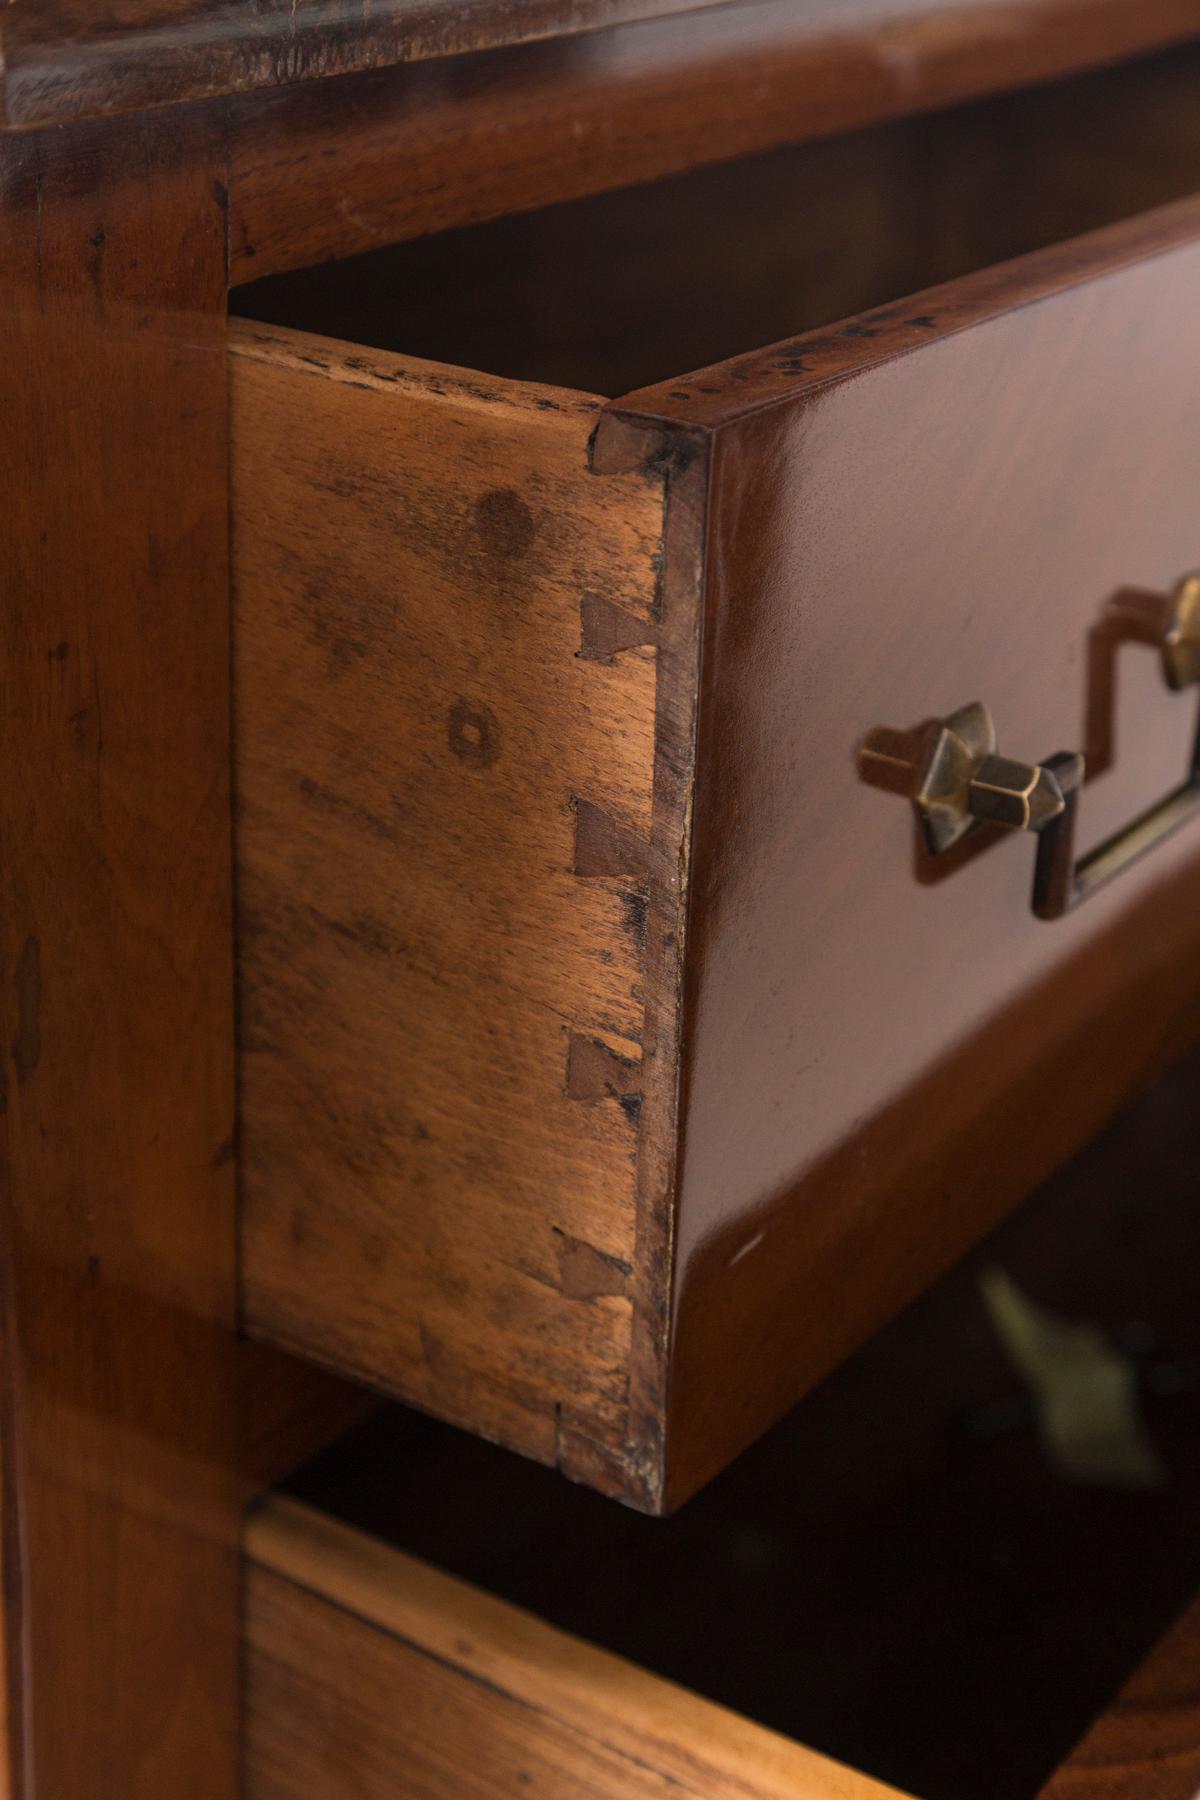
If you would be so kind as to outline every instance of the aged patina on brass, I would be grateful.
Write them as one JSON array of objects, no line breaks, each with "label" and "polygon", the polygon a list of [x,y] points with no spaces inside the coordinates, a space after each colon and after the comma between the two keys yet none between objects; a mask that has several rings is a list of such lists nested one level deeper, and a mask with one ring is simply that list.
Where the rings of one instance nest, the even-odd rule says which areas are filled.
[{"label": "aged patina on brass", "polygon": [[1163,641],[1164,666],[1168,685],[1177,692],[1200,681],[1200,574],[1186,577],[1176,592]]},{"label": "aged patina on brass", "polygon": [[996,731],[990,712],[982,702],[973,702],[952,714],[935,728],[913,800],[930,853],[939,854],[956,845],[981,819],[1013,829],[1038,831],[1064,810],[1065,802],[1054,777],[1041,765],[1018,762],[996,754]]},{"label": "aged patina on brass", "polygon": [[[911,799],[930,854],[944,854],[984,822],[1039,835],[1032,909],[1042,919],[1061,918],[1200,811],[1200,725],[1187,775],[1182,784],[1115,835],[1077,861],[1074,849],[1079,797],[1087,770],[1082,753],[1063,752],[1040,763],[1022,763],[997,754],[993,718],[983,702],[972,702],[932,726]],[[1161,653],[1165,683],[1175,693],[1200,684],[1200,574],[1185,577],[1170,596],[1126,591],[1106,609],[1105,623],[1121,637],[1155,646]]]}]

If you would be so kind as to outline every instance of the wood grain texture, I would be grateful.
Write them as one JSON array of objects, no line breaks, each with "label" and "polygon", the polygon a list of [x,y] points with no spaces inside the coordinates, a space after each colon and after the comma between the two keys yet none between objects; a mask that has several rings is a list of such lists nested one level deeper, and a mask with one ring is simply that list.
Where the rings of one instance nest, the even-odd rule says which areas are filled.
[{"label": "wood grain texture", "polygon": [[1193,1800],[1200,1787],[1200,1603],[1193,1605],[1161,1641],[1042,1791],[1040,1800]]},{"label": "wood grain texture", "polygon": [[9,0],[0,28],[0,126],[28,128],[290,84],[412,60],[446,57],[493,46],[564,35],[677,10],[692,11],[716,0],[454,0],[221,0],[23,0]]},{"label": "wood grain texture", "polygon": [[[979,0],[774,0],[773,6],[723,7],[710,0],[373,0],[126,0],[10,0],[0,25],[0,127],[30,127],[223,95],[312,83],[321,78],[551,39],[563,47],[604,29],[674,19],[674,31],[629,43],[630,58],[650,80],[650,98],[664,95],[654,64],[674,60],[671,133],[684,131],[693,148],[703,143],[693,70],[715,99],[723,86],[712,67],[715,52],[734,90],[714,116],[726,130],[738,109],[746,119],[765,104],[778,121],[779,86],[752,86],[751,64],[762,82],[768,42],[787,56],[800,80],[792,100],[816,113],[825,129],[1081,67],[1163,45],[1200,32],[1196,0]],[[747,42],[744,54],[735,50],[742,17]],[[738,17],[732,33],[721,12]]]},{"label": "wood grain texture", "polygon": [[584,1643],[382,1544],[287,1500],[275,1499],[250,1520],[247,1533],[248,1585],[247,1797],[251,1800],[383,1800],[401,1779],[412,1800],[508,1800],[517,1792],[561,1800],[664,1800],[673,1795],[708,1800],[883,1800],[891,1790]]},{"label": "wood grain texture", "polygon": [[232,1800],[237,1784],[239,1476],[232,1136],[234,1116],[229,758],[226,283],[223,144],[210,119],[164,117],[101,130],[88,127],[1,142],[0,275],[6,336],[0,366],[0,480],[6,503],[0,546],[3,784],[0,796],[0,1103],[6,1648],[12,1698],[11,1778],[19,1800]]},{"label": "wood grain texture", "polygon": [[[502,383],[241,325],[232,333],[239,913],[243,1121],[242,1276],[249,1329],[571,1469],[584,1462],[599,1482],[641,1489],[647,1477],[627,1455],[632,1270],[638,1236],[636,1152],[645,1102],[643,970],[653,798],[657,567],[663,530],[661,476],[595,481],[586,454],[600,404],[583,396]],[[585,654],[585,595],[643,623],[642,642],[606,655]]]},{"label": "wood grain texture", "polygon": [[[365,251],[390,242],[617,187],[1083,70],[1200,35],[1198,0],[1030,0],[960,4],[805,4],[798,0],[754,0],[544,43],[278,93],[237,106],[234,116],[231,197],[231,255],[235,282]],[[1125,145],[1125,165],[1136,169],[1142,152]]]},{"label": "wood grain texture", "polygon": [[[1127,583],[1165,590],[1200,557],[1189,471],[1200,457],[1192,368],[1200,354],[1200,205],[1193,201],[621,402],[605,417],[596,458],[618,468],[637,455],[635,424],[660,443],[666,416],[712,434],[705,656],[689,913],[669,1425],[669,1497],[682,1500],[1069,1152],[1168,1047],[1180,1053],[1199,1029],[1195,833],[1186,833],[1069,920],[1047,927],[1030,918],[1031,845],[1007,838],[955,866],[915,857],[909,807],[860,780],[855,750],[877,726],[909,726],[980,696],[993,708],[1007,753],[1034,759],[1087,742],[1091,642],[1112,594]],[[1087,795],[1088,841],[1100,840],[1182,779],[1194,731],[1194,701],[1169,698],[1153,659],[1130,647],[1119,665],[1118,755]]]}]

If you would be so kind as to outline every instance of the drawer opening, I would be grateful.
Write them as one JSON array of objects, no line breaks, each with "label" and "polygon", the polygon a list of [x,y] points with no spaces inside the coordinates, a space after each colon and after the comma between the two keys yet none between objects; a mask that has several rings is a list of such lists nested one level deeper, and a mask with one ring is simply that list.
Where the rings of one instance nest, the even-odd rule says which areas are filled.
[{"label": "drawer opening", "polygon": [[653,183],[396,245],[349,260],[269,278],[233,291],[232,308],[240,316],[448,364],[612,396],[757,348],[1141,212],[1200,189],[1200,50],[1189,49],[824,141],[806,143]]},{"label": "drawer opening", "polygon": [[[587,1640],[923,1800],[1030,1800],[1200,1586],[1200,1540],[1194,1528],[1200,1481],[1200,1316],[1195,1304],[1200,1059],[1194,1058],[1157,1086],[921,1300],[822,1386],[786,1421],[670,1521],[645,1519],[502,1451],[396,1408],[294,1478],[291,1495]],[[1158,1468],[1143,1486],[1066,1481],[1039,1445],[1028,1395],[1004,1355],[979,1299],[982,1272],[995,1268],[1060,1318],[1093,1321],[1135,1372],[1137,1415]]]}]

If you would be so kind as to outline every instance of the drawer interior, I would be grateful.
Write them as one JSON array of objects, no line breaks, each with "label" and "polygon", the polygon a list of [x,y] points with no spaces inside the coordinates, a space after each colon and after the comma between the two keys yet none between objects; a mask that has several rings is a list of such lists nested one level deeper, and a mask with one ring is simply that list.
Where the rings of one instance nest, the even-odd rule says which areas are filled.
[{"label": "drawer interior", "polygon": [[235,290],[232,306],[242,316],[505,376],[615,395],[850,316],[969,272],[1121,219],[1200,189],[1200,51],[1189,48],[1093,74],[689,173],[685,176],[395,245],[343,262],[274,277]]},{"label": "drawer interior", "polygon": [[[799,1742],[925,1800],[1031,1800],[1200,1585],[1200,1321],[1193,1282],[1200,1242],[1200,1058],[1194,1058],[1145,1096],[950,1274],[807,1399],[787,1420],[671,1520],[643,1518],[502,1451],[395,1408],[294,1478],[292,1496]],[[1039,1437],[1037,1410],[980,1298],[983,1276],[999,1268],[1036,1305],[1067,1321],[1089,1321],[1130,1373],[1130,1412],[1149,1458],[1129,1462],[1117,1439],[1093,1434],[1095,1480],[1070,1479]]]}]

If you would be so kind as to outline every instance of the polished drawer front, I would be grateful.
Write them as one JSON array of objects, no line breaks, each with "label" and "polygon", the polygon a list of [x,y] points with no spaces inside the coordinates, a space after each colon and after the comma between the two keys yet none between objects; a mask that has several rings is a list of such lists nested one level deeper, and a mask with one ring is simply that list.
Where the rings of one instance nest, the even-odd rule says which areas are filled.
[{"label": "polished drawer front", "polygon": [[[248,1327],[657,1511],[682,1501],[1082,1142],[1125,1095],[1200,1033],[1200,833],[1190,816],[1196,728],[1184,578],[1200,566],[1200,206],[1188,202],[618,401],[474,374],[260,326],[235,328],[232,360],[242,1018],[244,1307]],[[1079,854],[1114,837],[1102,892]]]},{"label": "polished drawer front", "polygon": [[286,1499],[275,1499],[249,1523],[247,1543],[245,1791],[249,1800],[506,1800],[523,1793],[552,1800],[884,1800],[895,1791],[625,1662],[336,1521]]}]

